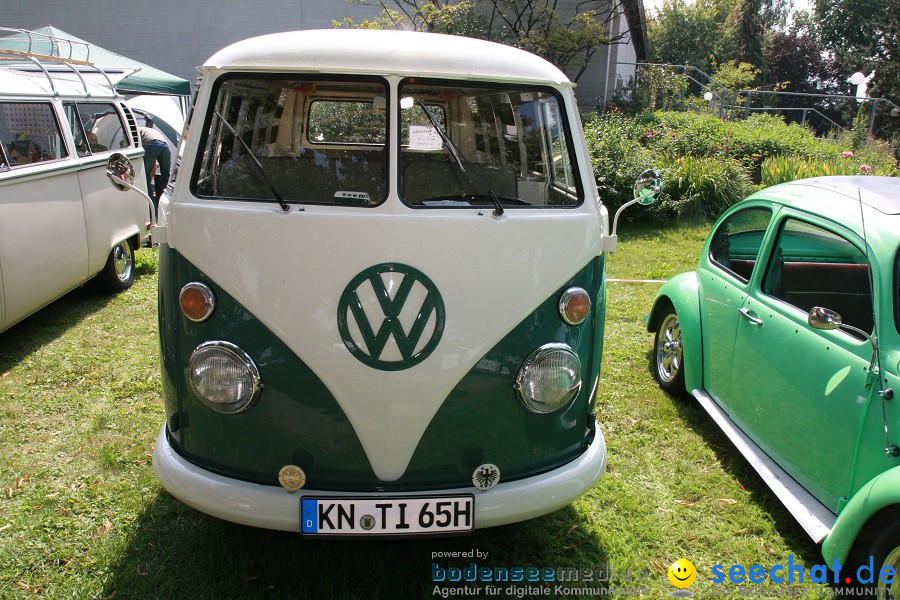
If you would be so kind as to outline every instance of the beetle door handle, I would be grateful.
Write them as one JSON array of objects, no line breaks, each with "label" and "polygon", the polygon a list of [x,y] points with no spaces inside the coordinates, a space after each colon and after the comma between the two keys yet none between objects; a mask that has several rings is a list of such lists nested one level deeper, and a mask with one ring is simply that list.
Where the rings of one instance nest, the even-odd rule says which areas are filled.
[{"label": "beetle door handle", "polygon": [[753,325],[760,326],[763,324],[763,320],[755,317],[751,314],[750,310],[744,307],[738,309],[739,314]]}]

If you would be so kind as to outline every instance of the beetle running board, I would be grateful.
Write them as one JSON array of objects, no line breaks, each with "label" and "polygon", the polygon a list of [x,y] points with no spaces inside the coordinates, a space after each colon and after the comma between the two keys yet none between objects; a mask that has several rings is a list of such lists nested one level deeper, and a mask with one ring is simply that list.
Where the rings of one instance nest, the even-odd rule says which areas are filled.
[{"label": "beetle running board", "polygon": [[765,452],[742,431],[733,422],[711,396],[703,390],[695,389],[690,392],[753,467],[815,543],[821,542],[831,531],[837,516],[820,502],[768,456]]}]

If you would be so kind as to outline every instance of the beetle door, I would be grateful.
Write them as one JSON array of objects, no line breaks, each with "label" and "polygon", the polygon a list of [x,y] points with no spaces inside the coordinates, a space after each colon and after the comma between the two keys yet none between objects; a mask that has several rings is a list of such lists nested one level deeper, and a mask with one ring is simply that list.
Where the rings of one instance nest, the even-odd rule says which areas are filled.
[{"label": "beetle door", "polygon": [[733,214],[719,224],[698,270],[702,294],[701,298],[703,349],[704,388],[721,404],[726,405],[730,397],[731,373],[734,354],[734,335],[737,324],[737,312],[746,299],[749,283],[771,214],[771,210],[763,207],[751,207]]},{"label": "beetle door", "polygon": [[[841,499],[851,487],[851,470],[860,432],[860,420],[866,418],[867,396],[866,382],[873,346],[861,336],[840,330],[818,331],[807,324],[808,310],[818,305],[840,312],[844,322],[868,332],[873,330],[873,314],[868,262],[864,253],[844,236],[825,226],[788,216],[782,224],[764,277],[742,306],[747,316],[738,320],[730,406],[731,417],[768,454],[830,509],[837,513]],[[869,411],[868,420],[877,426],[881,411]]]}]

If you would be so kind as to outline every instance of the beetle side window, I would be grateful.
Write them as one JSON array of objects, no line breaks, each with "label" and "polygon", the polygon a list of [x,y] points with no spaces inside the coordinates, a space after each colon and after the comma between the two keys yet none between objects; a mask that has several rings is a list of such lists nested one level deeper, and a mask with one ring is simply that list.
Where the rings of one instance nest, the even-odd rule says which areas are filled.
[{"label": "beetle side window", "polygon": [[57,121],[51,104],[43,102],[0,102],[0,143],[3,151],[0,163],[7,168],[50,161],[68,156]]},{"label": "beetle side window", "polygon": [[758,207],[740,211],[721,223],[711,240],[709,251],[709,260],[744,283],[748,282],[757,260],[763,238],[772,214],[770,209]]},{"label": "beetle side window", "polygon": [[191,186],[197,196],[255,200],[273,200],[277,195],[289,202],[373,206],[384,200],[387,190],[387,85],[381,78],[299,79],[295,76],[275,75],[256,76],[228,76],[217,83],[201,146],[204,150]]},{"label": "beetle side window", "polygon": [[873,308],[869,264],[863,252],[844,238],[820,227],[794,219],[787,219],[782,227],[776,248],[763,284],[763,291],[805,312],[817,306],[834,310],[840,314],[843,322],[868,332],[873,330]]}]

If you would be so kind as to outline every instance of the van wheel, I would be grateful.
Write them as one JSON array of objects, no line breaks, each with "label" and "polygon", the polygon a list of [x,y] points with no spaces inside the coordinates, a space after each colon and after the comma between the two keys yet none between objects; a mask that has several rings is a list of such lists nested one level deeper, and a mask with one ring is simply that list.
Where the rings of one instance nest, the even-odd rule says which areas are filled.
[{"label": "van wheel", "polygon": [[679,318],[673,307],[668,307],[661,315],[656,333],[652,361],[653,373],[660,387],[669,394],[677,396],[683,395],[685,391],[683,364],[683,355],[682,338]]},{"label": "van wheel", "polygon": [[133,284],[134,276],[134,251],[128,240],[123,240],[113,247],[108,257],[106,264],[97,277],[97,283],[102,289],[115,292],[127,289]]}]

